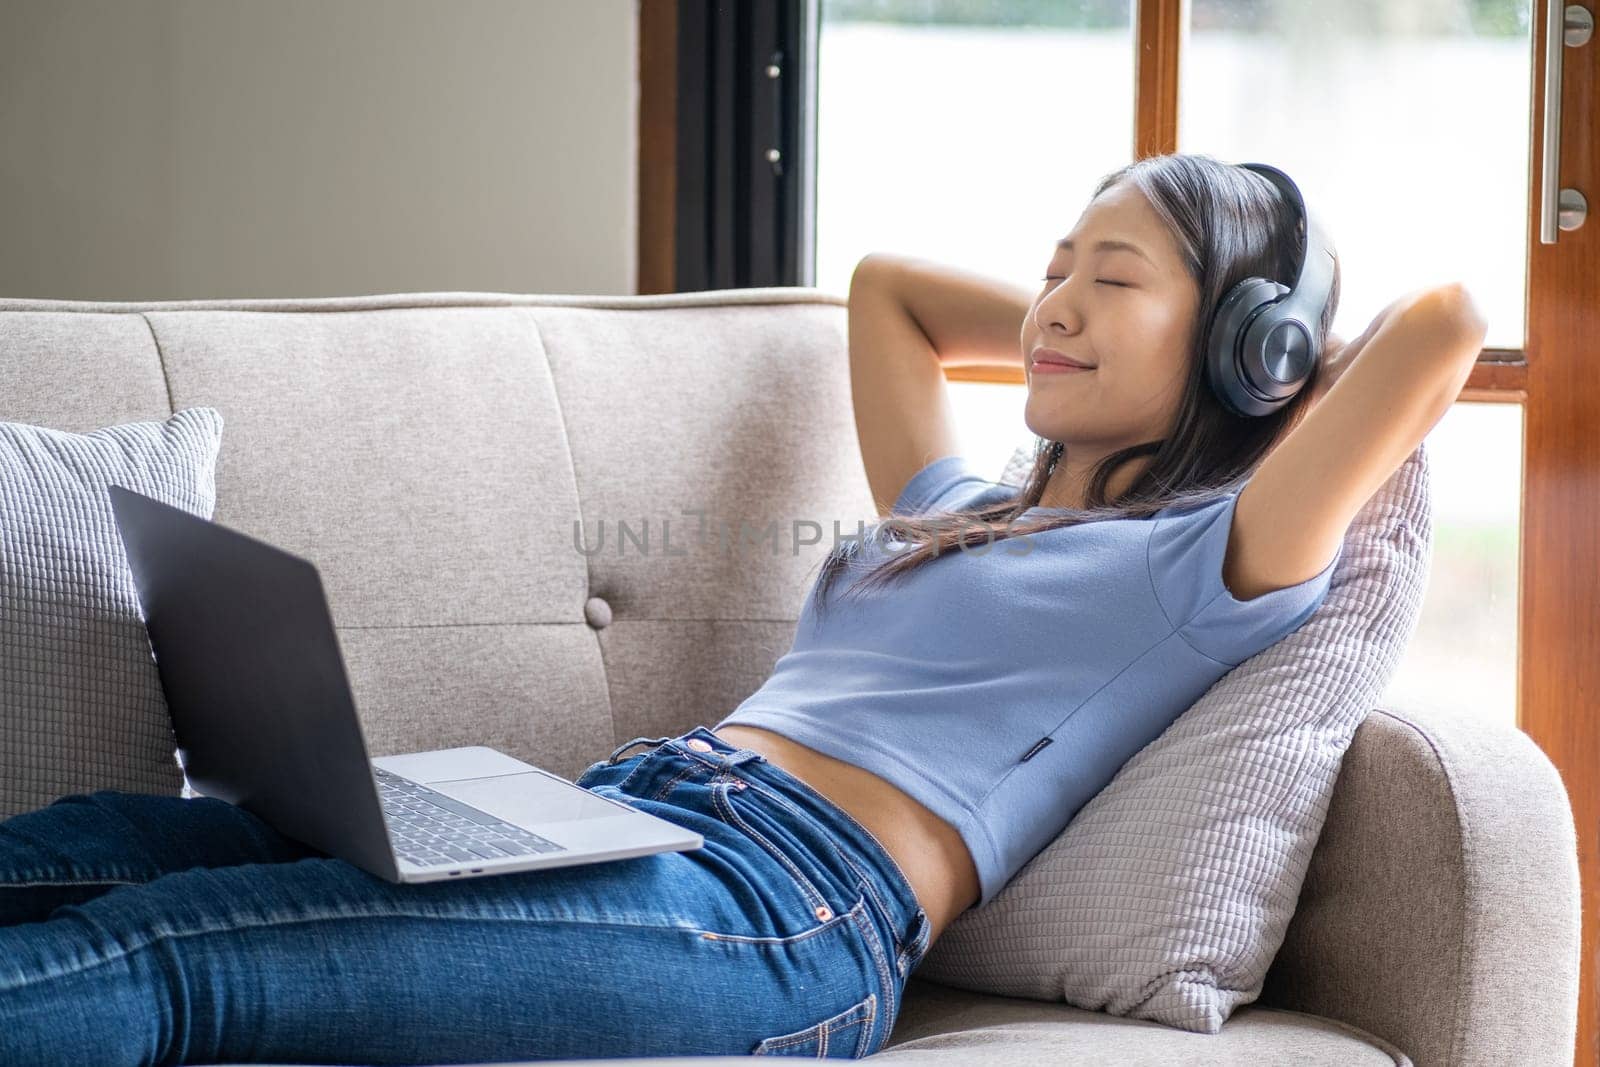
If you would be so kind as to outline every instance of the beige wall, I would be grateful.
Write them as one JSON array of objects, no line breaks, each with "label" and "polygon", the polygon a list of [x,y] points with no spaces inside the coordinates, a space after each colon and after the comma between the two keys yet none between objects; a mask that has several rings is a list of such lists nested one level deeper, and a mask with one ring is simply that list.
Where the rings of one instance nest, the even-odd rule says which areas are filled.
[{"label": "beige wall", "polygon": [[319,296],[439,290],[619,294],[635,291],[637,0],[0,0],[0,296],[119,300]]}]

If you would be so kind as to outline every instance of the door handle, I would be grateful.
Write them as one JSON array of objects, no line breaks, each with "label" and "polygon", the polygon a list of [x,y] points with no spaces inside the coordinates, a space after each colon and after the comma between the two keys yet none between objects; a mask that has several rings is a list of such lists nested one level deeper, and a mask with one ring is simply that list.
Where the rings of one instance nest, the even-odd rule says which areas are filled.
[{"label": "door handle", "polygon": [[1593,14],[1580,4],[1564,4],[1563,0],[1547,0],[1544,84],[1543,141],[1540,208],[1540,240],[1542,244],[1556,244],[1558,230],[1574,230],[1582,226],[1586,218],[1587,202],[1577,188],[1558,189],[1558,174],[1560,158],[1560,117],[1562,94],[1562,73],[1565,48],[1582,46],[1591,38],[1593,26]]}]

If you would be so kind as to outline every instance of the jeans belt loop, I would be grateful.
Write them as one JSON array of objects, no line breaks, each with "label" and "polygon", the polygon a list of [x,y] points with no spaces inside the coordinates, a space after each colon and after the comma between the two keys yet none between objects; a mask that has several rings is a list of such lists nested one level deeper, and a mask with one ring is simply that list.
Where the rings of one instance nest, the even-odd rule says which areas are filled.
[{"label": "jeans belt loop", "polygon": [[662,737],[658,738],[636,738],[616,748],[606,762],[610,765],[615,764],[626,750],[638,744],[647,743],[657,746],[671,739],[671,737]]},{"label": "jeans belt loop", "polygon": [[762,754],[756,750],[748,749],[740,749],[734,752],[720,754],[727,767],[736,767],[748,762],[762,760]]},{"label": "jeans belt loop", "polygon": [[931,924],[925,910],[919,907],[916,914],[917,923],[914,931],[907,940],[905,949],[901,954],[898,962],[900,971],[903,977],[913,965],[913,959],[919,960],[926,952]]}]

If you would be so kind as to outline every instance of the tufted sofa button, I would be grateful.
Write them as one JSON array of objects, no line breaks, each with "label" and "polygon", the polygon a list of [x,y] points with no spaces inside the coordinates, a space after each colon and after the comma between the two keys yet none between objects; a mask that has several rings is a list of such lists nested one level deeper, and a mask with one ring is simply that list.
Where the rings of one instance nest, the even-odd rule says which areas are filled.
[{"label": "tufted sofa button", "polygon": [[596,596],[588,599],[584,608],[585,617],[589,625],[595,629],[603,629],[612,622],[612,611],[607,601],[600,597]]}]

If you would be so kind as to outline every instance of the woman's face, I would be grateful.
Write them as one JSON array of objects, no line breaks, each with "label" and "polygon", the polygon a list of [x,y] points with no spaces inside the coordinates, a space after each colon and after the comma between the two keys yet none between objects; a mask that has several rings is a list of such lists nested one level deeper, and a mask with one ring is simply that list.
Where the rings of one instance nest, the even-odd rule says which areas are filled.
[{"label": "woman's face", "polygon": [[[1090,202],[1065,240],[1072,246],[1054,248],[1037,297],[1022,325],[1021,346],[1028,387],[1024,419],[1030,431],[1049,440],[1066,442],[1070,453],[1102,455],[1127,446],[1167,436],[1176,415],[1189,371],[1189,344],[1200,292],[1184,266],[1172,235],[1136,186],[1122,181]],[[1052,348],[1094,369],[1062,372],[1038,369],[1033,360],[1037,348]],[[1118,246],[1098,247],[1101,242],[1122,242]]]}]

